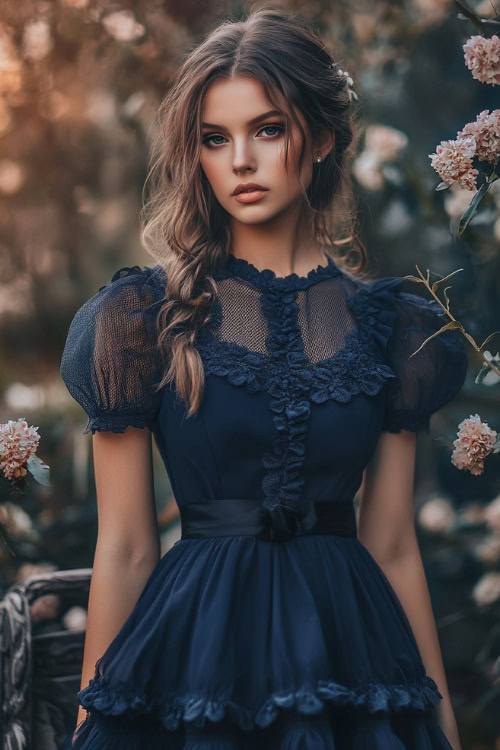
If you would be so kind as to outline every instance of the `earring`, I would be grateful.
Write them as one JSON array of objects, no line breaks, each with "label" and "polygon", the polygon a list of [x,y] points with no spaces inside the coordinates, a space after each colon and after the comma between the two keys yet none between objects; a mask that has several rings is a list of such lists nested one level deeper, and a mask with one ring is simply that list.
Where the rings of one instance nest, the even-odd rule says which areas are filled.
[{"label": "earring", "polygon": [[317,157],[317,162],[321,162],[321,157]]}]

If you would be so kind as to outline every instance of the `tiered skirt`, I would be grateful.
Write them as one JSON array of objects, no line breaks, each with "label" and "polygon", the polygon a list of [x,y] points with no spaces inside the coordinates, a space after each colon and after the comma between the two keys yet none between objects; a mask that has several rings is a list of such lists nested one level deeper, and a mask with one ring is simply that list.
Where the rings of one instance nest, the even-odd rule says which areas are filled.
[{"label": "tiered skirt", "polygon": [[131,614],[96,665],[95,676],[78,695],[80,704],[88,710],[87,718],[64,741],[61,750],[238,750],[271,748],[275,750],[448,750],[452,749],[437,721],[437,706],[442,698],[435,682],[427,675],[408,619],[390,583],[380,566],[357,538],[328,535],[299,536],[279,544],[244,535],[179,540],[163,556],[149,578]]}]

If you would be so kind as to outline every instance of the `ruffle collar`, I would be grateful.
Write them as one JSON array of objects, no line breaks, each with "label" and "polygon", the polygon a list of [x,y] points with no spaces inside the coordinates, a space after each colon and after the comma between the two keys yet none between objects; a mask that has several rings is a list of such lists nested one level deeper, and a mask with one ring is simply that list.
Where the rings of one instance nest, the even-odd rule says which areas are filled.
[{"label": "ruffle collar", "polygon": [[249,282],[259,288],[266,289],[271,288],[288,291],[304,289],[322,280],[340,275],[342,271],[331,257],[327,256],[327,265],[318,265],[303,276],[293,273],[283,277],[278,276],[270,269],[259,269],[253,264],[245,259],[230,254],[223,266],[219,267],[213,274],[215,279],[224,279],[234,275]]}]

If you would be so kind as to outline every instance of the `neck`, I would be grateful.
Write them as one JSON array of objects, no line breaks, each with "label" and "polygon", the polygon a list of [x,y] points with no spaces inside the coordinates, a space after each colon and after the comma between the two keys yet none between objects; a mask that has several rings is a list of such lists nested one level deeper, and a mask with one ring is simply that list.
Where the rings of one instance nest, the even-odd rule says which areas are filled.
[{"label": "neck", "polygon": [[288,219],[286,224],[280,222],[272,227],[265,225],[251,225],[239,223],[233,225],[231,233],[231,252],[234,257],[243,259],[251,263],[259,270],[269,269],[279,276],[286,276],[293,273],[304,276],[310,270],[319,265],[327,265],[327,259],[321,247],[315,240],[311,228],[305,228],[300,232],[296,231],[292,223]]}]

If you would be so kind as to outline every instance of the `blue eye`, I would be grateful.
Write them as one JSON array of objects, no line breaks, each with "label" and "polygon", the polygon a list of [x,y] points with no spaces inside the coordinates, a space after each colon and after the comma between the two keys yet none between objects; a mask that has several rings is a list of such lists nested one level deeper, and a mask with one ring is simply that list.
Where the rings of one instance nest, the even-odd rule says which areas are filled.
[{"label": "blue eye", "polygon": [[[274,135],[268,136],[269,139],[274,137],[278,134],[284,131],[284,127],[280,125],[276,124],[269,124],[262,127],[258,132],[259,133],[264,130],[269,130],[269,129],[277,131]],[[216,138],[224,138],[224,136],[217,134],[209,134],[202,139],[202,143],[208,145]],[[219,143],[212,143],[213,146],[222,145]]]},{"label": "blue eye", "polygon": [[283,128],[281,126],[277,125],[267,125],[263,127],[262,130],[271,129],[277,130],[278,132],[282,132],[283,130]]}]

